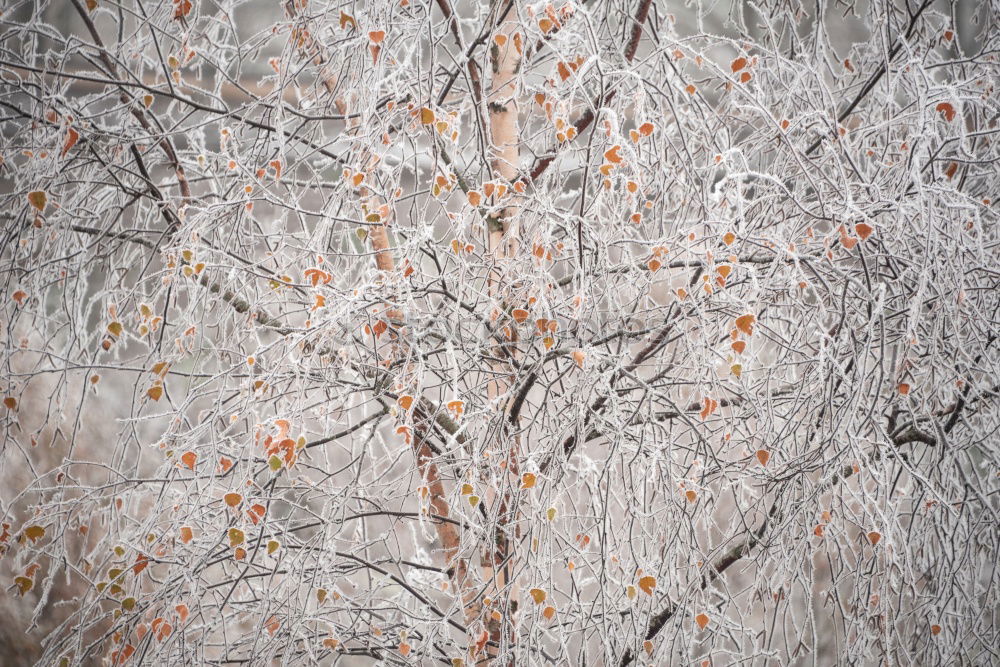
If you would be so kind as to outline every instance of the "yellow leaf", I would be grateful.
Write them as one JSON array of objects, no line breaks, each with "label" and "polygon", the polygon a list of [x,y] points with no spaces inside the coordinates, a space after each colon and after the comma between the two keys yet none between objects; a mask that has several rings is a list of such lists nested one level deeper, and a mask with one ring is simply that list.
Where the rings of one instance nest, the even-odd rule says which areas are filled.
[{"label": "yellow leaf", "polygon": [[162,397],[163,389],[161,385],[157,385],[149,388],[146,393],[148,397],[154,401],[158,401]]},{"label": "yellow leaf", "polygon": [[545,600],[548,594],[543,589],[537,588],[531,588],[529,593],[533,599],[536,604],[542,604]]},{"label": "yellow leaf", "polygon": [[235,547],[236,546],[243,543],[245,539],[245,534],[242,530],[235,528],[230,528],[228,532],[228,536],[230,541],[231,546]]},{"label": "yellow leaf", "polygon": [[26,528],[24,532],[25,537],[34,543],[45,535],[45,528],[39,525],[33,525]]},{"label": "yellow leaf", "polygon": [[22,576],[14,577],[14,582],[18,589],[21,596],[24,596],[27,592],[31,590],[33,586],[33,580],[30,578]]},{"label": "yellow leaf", "polygon": [[534,487],[536,483],[536,478],[535,474],[531,473],[524,473],[522,476],[522,489],[529,489]]},{"label": "yellow leaf", "polygon": [[225,494],[224,499],[225,504],[230,507],[235,507],[241,503],[243,499],[239,493],[232,492]]},{"label": "yellow leaf", "polygon": [[643,577],[639,581],[639,587],[642,591],[648,595],[652,595],[653,590],[656,586],[656,578],[648,575]]},{"label": "yellow leaf", "polygon": [[115,321],[108,324],[107,330],[113,335],[117,337],[121,335],[123,331],[123,326],[119,321]]},{"label": "yellow leaf", "polygon": [[267,552],[269,555],[273,553],[280,548],[280,543],[276,540],[269,540],[267,544]]},{"label": "yellow leaf", "polygon": [[434,123],[436,118],[435,114],[433,110],[427,107],[422,107],[420,111],[420,119],[422,124],[427,125]]}]

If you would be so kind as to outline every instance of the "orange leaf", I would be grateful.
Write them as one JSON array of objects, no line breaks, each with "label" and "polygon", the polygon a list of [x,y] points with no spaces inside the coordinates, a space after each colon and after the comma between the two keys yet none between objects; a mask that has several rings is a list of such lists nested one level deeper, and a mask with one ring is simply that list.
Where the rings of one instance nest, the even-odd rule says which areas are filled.
[{"label": "orange leaf", "polygon": [[944,116],[947,121],[950,122],[953,120],[956,114],[956,110],[952,104],[948,102],[940,102],[936,107],[936,111],[941,112]]},{"label": "orange leaf", "polygon": [[738,354],[742,353],[746,347],[746,341],[734,341],[731,346],[734,351]]},{"label": "orange leaf", "polygon": [[718,406],[718,402],[711,398],[707,396],[703,398],[703,408],[700,413],[700,417],[704,420],[715,411]]},{"label": "orange leaf", "polygon": [[137,556],[135,564],[133,566],[133,570],[135,575],[139,575],[148,565],[150,559],[144,554],[139,553]]},{"label": "orange leaf", "polygon": [[814,529],[814,535],[818,537],[823,537],[824,535],[824,526],[821,524],[817,524]]},{"label": "orange leaf", "polygon": [[542,616],[547,620],[551,621],[554,617],[556,613],[556,609],[552,606],[547,606],[543,611]]},{"label": "orange leaf", "polygon": [[349,15],[342,11],[341,11],[339,19],[340,28],[345,29],[348,24],[351,24],[354,29],[357,29],[357,23],[353,16]]},{"label": "orange leaf", "polygon": [[689,490],[687,491],[686,491],[685,495],[688,501],[692,503],[696,501],[697,497],[697,493],[693,490]]},{"label": "orange leaf", "polygon": [[409,410],[413,402],[413,397],[409,395],[404,395],[399,397],[398,404],[405,410]]},{"label": "orange leaf", "polygon": [[197,455],[193,452],[189,451],[182,454],[181,459],[182,463],[186,466],[193,471],[195,468],[195,464],[197,459]]},{"label": "orange leaf", "polygon": [[22,290],[16,290],[12,295],[12,299],[20,305],[23,305],[24,301],[27,297],[27,293]]},{"label": "orange leaf", "polygon": [[655,126],[650,122],[646,122],[641,124],[638,129],[640,134],[645,137],[645,136],[649,136],[655,131]]},{"label": "orange leaf", "polygon": [[941,631],[941,626],[934,623],[931,627],[931,634],[935,636],[939,634]]},{"label": "orange leaf", "polygon": [[611,148],[604,153],[604,158],[609,162],[615,164],[622,162],[622,159],[618,152],[621,146],[616,144]]},{"label": "orange leaf", "polygon": [[700,613],[695,617],[695,621],[699,628],[703,630],[709,623],[710,619],[705,613]]},{"label": "orange leaf", "polygon": [[186,544],[191,542],[193,538],[193,532],[191,527],[187,526],[183,526],[179,529],[180,537],[181,541]]},{"label": "orange leaf", "polygon": [[737,72],[746,67],[748,60],[744,57],[740,57],[731,61],[731,68],[733,73]]},{"label": "orange leaf", "polygon": [[233,461],[228,458],[224,456],[220,457],[219,464],[220,469],[222,473],[226,473],[227,471],[233,467]]},{"label": "orange leaf", "polygon": [[420,120],[422,124],[427,125],[434,123],[436,118],[435,114],[433,110],[427,107],[422,107],[420,111]]},{"label": "orange leaf", "polygon": [[76,130],[71,127],[67,129],[67,135],[61,153],[61,157],[64,157],[73,147],[78,142],[80,135]]},{"label": "orange leaf", "polygon": [[881,534],[876,531],[872,531],[867,534],[867,536],[870,542],[873,546],[877,545],[881,538]]},{"label": "orange leaf", "polygon": [[529,593],[533,599],[536,604],[542,604],[545,600],[548,594],[543,589],[537,588],[531,588]]},{"label": "orange leaf", "polygon": [[901,395],[905,395],[909,394],[910,390],[910,385],[907,383],[900,383],[898,386],[898,391]]},{"label": "orange leaf", "polygon": [[515,321],[519,324],[524,323],[527,319],[529,315],[528,311],[524,309],[517,308],[512,310],[511,314]]},{"label": "orange leaf", "polygon": [[533,488],[536,484],[536,475],[532,473],[524,473],[522,476],[522,489],[528,489]]},{"label": "orange leaf", "polygon": [[320,283],[327,284],[332,280],[332,276],[327,272],[317,268],[309,268],[304,271],[304,275],[311,282],[314,287]]},{"label": "orange leaf", "polygon": [[172,625],[161,618],[155,628],[154,628],[157,640],[162,642],[164,640],[172,633]]},{"label": "orange leaf", "polygon": [[641,590],[648,595],[652,595],[653,590],[656,586],[656,578],[652,576],[647,575],[639,579],[638,585]]},{"label": "orange leaf", "polygon": [[369,38],[372,43],[377,44],[381,43],[384,39],[385,35],[385,31],[381,30],[371,31],[368,34]]},{"label": "orange leaf", "polygon": [[261,504],[253,504],[247,512],[248,517],[254,525],[257,525],[264,516],[266,512],[266,508]]},{"label": "orange leaf", "polygon": [[478,207],[482,201],[482,195],[478,191],[469,191],[467,196],[469,201],[470,205]]},{"label": "orange leaf", "polygon": [[770,456],[769,451],[761,449],[756,451],[756,456],[758,460],[762,466],[766,466],[769,460]]},{"label": "orange leaf", "polygon": [[178,614],[181,623],[185,622],[189,614],[189,610],[187,605],[183,603],[176,605],[175,609]]},{"label": "orange leaf", "polygon": [[192,9],[192,3],[188,0],[174,0],[175,9],[174,18],[178,20],[187,16]]},{"label": "orange leaf", "polygon": [[862,241],[867,239],[873,231],[873,227],[872,227],[866,223],[858,223],[855,227],[855,231],[858,236]]},{"label": "orange leaf", "polygon": [[753,326],[755,322],[755,316],[752,314],[747,314],[736,318],[735,323],[736,328],[749,336],[753,334]]},{"label": "orange leaf", "polygon": [[571,355],[575,362],[577,363],[578,367],[583,368],[586,355],[585,351],[578,349],[572,351]]},{"label": "orange leaf", "polygon": [[16,409],[17,405],[17,401],[13,396],[8,396],[4,398],[3,403],[7,409],[12,411]]},{"label": "orange leaf", "polygon": [[148,397],[154,401],[158,401],[161,397],[163,392],[163,387],[159,385],[151,387],[146,392]]}]

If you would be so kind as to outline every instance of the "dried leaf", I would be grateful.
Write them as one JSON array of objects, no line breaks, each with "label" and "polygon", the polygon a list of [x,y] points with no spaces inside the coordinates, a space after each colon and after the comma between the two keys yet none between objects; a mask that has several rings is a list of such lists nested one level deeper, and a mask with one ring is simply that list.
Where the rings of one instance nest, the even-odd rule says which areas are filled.
[{"label": "dried leaf", "polygon": [[749,336],[753,334],[753,326],[756,320],[754,314],[747,314],[736,318],[735,323],[735,328]]},{"label": "dried leaf", "polygon": [[80,137],[79,133],[73,128],[67,128],[67,134],[61,153],[60,157],[65,157],[68,152],[76,145]]},{"label": "dried leaf", "polygon": [[936,107],[936,111],[940,112],[945,118],[949,123],[955,118],[956,112],[955,108],[951,103],[947,102],[940,102]]},{"label": "dried leaf", "polygon": [[654,576],[647,575],[640,578],[638,584],[639,588],[648,595],[652,595],[657,583]]},{"label": "dried leaf", "polygon": [[47,203],[47,195],[45,191],[34,191],[27,194],[27,201],[36,209],[40,212],[44,211]]},{"label": "dried leaf", "polygon": [[695,616],[695,621],[699,628],[703,630],[709,624],[710,620],[708,616],[704,613],[700,613]]}]

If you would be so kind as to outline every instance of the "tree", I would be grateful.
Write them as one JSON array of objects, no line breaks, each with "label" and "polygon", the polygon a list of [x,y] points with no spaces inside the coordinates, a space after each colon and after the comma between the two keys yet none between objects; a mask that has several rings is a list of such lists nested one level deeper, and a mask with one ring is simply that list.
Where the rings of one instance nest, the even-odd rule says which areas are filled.
[{"label": "tree", "polygon": [[755,662],[982,664],[998,660],[998,307],[997,5],[935,2],[831,6],[792,2],[685,8],[658,0],[435,2],[416,0],[149,3],[71,0],[64,17],[49,3],[16,3],[4,11],[0,46],[3,200],[3,551],[8,580],[42,664],[298,664],[368,658],[391,664],[725,664]]}]

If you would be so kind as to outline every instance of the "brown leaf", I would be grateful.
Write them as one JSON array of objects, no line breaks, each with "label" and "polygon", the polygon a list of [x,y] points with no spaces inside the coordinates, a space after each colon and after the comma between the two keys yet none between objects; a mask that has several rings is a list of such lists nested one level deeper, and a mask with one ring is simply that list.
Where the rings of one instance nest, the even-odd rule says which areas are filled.
[{"label": "brown leaf", "polygon": [[45,191],[35,191],[28,193],[27,198],[29,203],[40,212],[43,212],[47,203],[47,195]]}]

